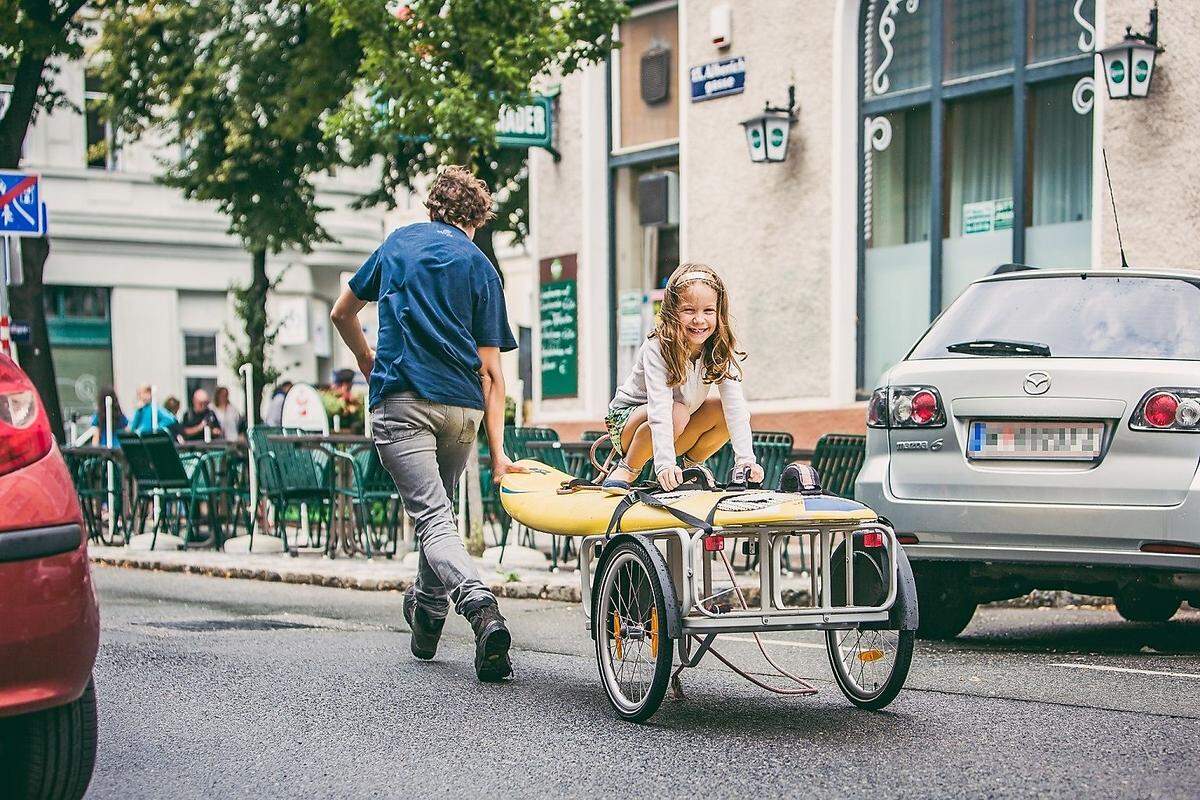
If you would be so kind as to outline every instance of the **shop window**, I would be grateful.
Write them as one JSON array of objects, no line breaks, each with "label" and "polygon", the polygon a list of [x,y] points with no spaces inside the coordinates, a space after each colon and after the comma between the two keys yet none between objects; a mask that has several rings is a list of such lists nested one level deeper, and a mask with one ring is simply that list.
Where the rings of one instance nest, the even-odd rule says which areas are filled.
[{"label": "shop window", "polygon": [[1026,220],[1026,261],[1042,267],[1076,267],[1087,264],[1090,254],[1092,188],[1092,118],[1077,97],[1075,79],[1038,84],[1029,94],[1028,113],[1030,136],[1028,197]]},{"label": "shop window", "polygon": [[105,287],[53,286],[43,286],[43,300],[61,410],[64,421],[78,420],[79,430],[87,427],[95,410],[99,390],[113,382],[109,290]]},{"label": "shop window", "polygon": [[84,106],[86,133],[86,151],[85,158],[87,167],[108,170],[118,169],[116,139],[115,132],[109,118],[110,96],[101,90],[102,84],[98,73],[89,69],[85,74]]},{"label": "shop window", "polygon": [[944,78],[951,79],[992,72],[1013,66],[1012,28],[1013,24],[1012,0],[946,0],[943,11],[945,23],[943,42],[945,55]]},{"label": "shop window", "polygon": [[860,239],[859,391],[866,395],[884,370],[901,358],[926,325],[972,281],[1011,261],[1046,267],[1089,267],[1091,247],[1093,62],[1095,0],[945,0],[941,3],[888,0],[863,0],[860,34],[861,193]]},{"label": "shop window", "polygon": [[930,116],[927,108],[884,115],[870,120],[865,158],[868,193],[864,219],[866,236],[864,303],[867,320],[887,320],[887,324],[868,325],[864,344],[867,373],[877,375],[905,354],[905,347],[924,330],[929,321],[930,245]]},{"label": "shop window", "polygon": [[996,266],[1011,259],[1013,215],[1012,134],[1012,97],[1004,92],[955,102],[947,105],[944,169],[946,188],[943,212],[943,246],[942,295],[944,304],[950,302],[970,282],[991,272]]},{"label": "shop window", "polygon": [[1091,21],[1095,19],[1095,0],[1082,0],[1078,2],[1059,0],[1027,0],[1027,59],[1030,64],[1055,60],[1091,52],[1095,47],[1095,31]]}]

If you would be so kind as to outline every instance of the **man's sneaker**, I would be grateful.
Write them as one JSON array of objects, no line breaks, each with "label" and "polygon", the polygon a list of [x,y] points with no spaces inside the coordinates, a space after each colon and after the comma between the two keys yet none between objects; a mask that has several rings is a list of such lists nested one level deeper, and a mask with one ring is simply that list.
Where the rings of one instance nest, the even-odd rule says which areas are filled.
[{"label": "man's sneaker", "polygon": [[493,602],[488,602],[467,611],[466,615],[475,633],[476,643],[475,668],[479,680],[485,682],[499,682],[511,677],[513,672],[509,654],[511,636],[506,626],[504,617],[500,613],[497,605]]},{"label": "man's sneaker", "polygon": [[421,608],[416,601],[414,592],[411,588],[405,592],[403,603],[403,611],[404,617],[411,630],[411,651],[415,657],[425,660],[434,658],[445,620],[432,618],[425,609]]}]

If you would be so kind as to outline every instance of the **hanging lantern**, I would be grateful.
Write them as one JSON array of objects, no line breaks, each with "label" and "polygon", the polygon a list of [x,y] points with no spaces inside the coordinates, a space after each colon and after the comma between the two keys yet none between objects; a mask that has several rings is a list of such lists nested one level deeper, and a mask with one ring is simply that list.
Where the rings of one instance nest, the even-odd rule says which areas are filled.
[{"label": "hanging lantern", "polygon": [[794,86],[789,88],[789,102],[787,108],[776,108],[767,103],[762,113],[741,122],[745,133],[751,161],[755,163],[778,163],[786,161],[791,127],[797,119],[795,115]]},{"label": "hanging lantern", "polygon": [[1101,58],[1108,94],[1111,99],[1125,99],[1146,97],[1149,92],[1157,54],[1164,50],[1157,44],[1157,5],[1150,11],[1150,33],[1146,35],[1133,33],[1129,26],[1122,41],[1098,51],[1097,55]]}]

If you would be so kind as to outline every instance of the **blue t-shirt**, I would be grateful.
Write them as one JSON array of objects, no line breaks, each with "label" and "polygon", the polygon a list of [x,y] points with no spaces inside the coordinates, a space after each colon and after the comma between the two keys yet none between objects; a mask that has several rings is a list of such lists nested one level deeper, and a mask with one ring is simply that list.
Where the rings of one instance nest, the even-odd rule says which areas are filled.
[{"label": "blue t-shirt", "polygon": [[375,362],[370,379],[369,405],[372,409],[387,395],[408,390],[425,399],[454,406],[483,409],[478,347],[497,347],[506,352],[517,347],[508,322],[500,280],[495,268],[460,228],[441,222],[412,224],[394,231],[358,270],[348,285],[358,299],[378,303],[379,328]]}]

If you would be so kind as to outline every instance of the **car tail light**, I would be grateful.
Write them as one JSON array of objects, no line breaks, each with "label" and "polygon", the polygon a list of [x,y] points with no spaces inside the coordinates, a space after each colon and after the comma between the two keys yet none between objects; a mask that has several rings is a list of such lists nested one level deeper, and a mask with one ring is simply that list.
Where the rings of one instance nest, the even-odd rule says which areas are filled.
[{"label": "car tail light", "polygon": [[1200,389],[1175,387],[1160,387],[1148,391],[1137,405],[1130,419],[1130,427],[1135,430],[1152,431],[1200,432]]},{"label": "car tail light", "polygon": [[901,386],[876,389],[868,405],[867,423],[869,427],[882,428],[935,428],[945,426],[945,412],[937,388],[925,386]]},{"label": "car tail light", "polygon": [[1140,546],[1141,552],[1169,554],[1200,555],[1200,546],[1193,545],[1162,542],[1149,542]]},{"label": "car tail light", "polygon": [[36,391],[31,382],[9,357],[0,354],[0,475],[9,473],[40,460],[50,451],[53,440],[48,419],[43,410]]},{"label": "car tail light", "polygon": [[909,534],[898,534],[897,539],[901,545],[909,545],[918,544],[919,540],[917,536]]}]

